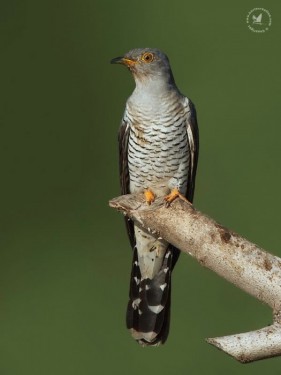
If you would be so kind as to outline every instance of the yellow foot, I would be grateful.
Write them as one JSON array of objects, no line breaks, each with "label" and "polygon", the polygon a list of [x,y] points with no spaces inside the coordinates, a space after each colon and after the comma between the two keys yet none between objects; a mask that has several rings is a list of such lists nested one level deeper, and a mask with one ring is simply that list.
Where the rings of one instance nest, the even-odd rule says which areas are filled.
[{"label": "yellow foot", "polygon": [[150,190],[148,189],[144,191],[145,199],[148,205],[149,205],[154,202],[155,198],[155,194]]},{"label": "yellow foot", "polygon": [[170,194],[166,195],[164,199],[166,202],[166,207],[169,207],[172,202],[177,198],[179,197],[181,199],[185,201],[191,205],[191,204],[185,196],[181,194],[177,188],[175,188],[171,190]]}]

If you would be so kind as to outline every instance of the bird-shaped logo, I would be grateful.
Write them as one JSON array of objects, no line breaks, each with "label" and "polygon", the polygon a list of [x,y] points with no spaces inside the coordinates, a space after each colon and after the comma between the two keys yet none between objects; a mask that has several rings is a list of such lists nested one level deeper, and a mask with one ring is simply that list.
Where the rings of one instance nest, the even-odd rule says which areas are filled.
[{"label": "bird-shaped logo", "polygon": [[262,25],[262,13],[261,13],[257,16],[253,15],[252,17],[254,25],[255,24]]}]

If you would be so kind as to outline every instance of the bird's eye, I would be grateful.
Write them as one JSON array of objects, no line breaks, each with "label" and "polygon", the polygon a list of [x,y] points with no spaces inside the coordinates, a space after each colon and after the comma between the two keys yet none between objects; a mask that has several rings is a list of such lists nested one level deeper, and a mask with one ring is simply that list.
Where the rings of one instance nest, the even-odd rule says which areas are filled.
[{"label": "bird's eye", "polygon": [[149,63],[153,61],[154,59],[154,55],[152,53],[148,52],[146,54],[145,52],[142,56],[142,60],[147,63]]}]

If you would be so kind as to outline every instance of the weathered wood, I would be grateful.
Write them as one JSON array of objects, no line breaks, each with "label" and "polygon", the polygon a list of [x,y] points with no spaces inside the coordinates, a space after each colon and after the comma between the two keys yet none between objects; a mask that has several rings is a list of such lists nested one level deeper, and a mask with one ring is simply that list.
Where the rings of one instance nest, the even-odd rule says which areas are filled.
[{"label": "weathered wood", "polygon": [[281,259],[269,253],[232,231],[222,226],[207,216],[198,211],[184,200],[178,198],[167,208],[162,197],[157,198],[152,205],[148,206],[141,195],[124,195],[110,201],[110,206],[120,211],[132,219],[139,226],[145,228],[157,237],[161,237],[181,250],[197,259],[200,263],[261,301],[269,305],[273,309],[274,324],[257,331],[211,339],[207,339],[207,341],[244,363],[274,356],[281,356],[281,327],[280,323],[281,309]]}]

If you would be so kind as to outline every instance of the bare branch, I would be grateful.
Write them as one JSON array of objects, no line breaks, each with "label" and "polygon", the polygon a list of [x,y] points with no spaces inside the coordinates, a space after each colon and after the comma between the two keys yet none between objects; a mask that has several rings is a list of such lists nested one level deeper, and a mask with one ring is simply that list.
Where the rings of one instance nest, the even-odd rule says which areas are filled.
[{"label": "bare branch", "polygon": [[281,326],[278,322],[272,325],[255,331],[223,337],[206,339],[206,341],[227,353],[242,363],[247,363],[271,357],[280,356],[281,352]]},{"label": "bare branch", "polygon": [[186,202],[180,199],[176,199],[169,208],[165,207],[163,198],[159,197],[150,207],[145,203],[142,194],[138,195],[127,195],[116,198],[110,201],[110,206],[119,210],[132,219],[139,226],[146,229],[157,237],[161,237],[181,250],[197,259],[202,265],[212,270],[224,278],[271,307],[273,311],[274,319],[273,325],[256,331],[217,338],[207,339],[207,341],[224,351],[243,363],[265,358],[281,355],[281,259],[267,252],[235,233],[217,223],[210,218],[196,210]]}]

